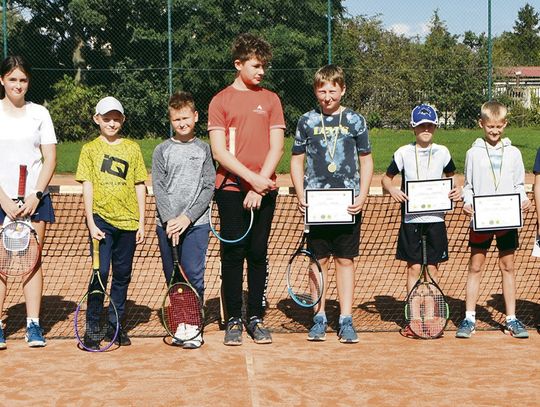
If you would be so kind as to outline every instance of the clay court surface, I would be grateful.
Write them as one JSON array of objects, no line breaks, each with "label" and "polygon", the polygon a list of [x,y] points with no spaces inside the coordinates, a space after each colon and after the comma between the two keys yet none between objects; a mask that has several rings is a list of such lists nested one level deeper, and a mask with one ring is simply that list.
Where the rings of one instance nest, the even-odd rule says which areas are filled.
[{"label": "clay court surface", "polygon": [[9,348],[0,353],[4,375],[0,385],[2,406],[166,406],[333,406],[537,406],[540,386],[540,335],[531,331],[531,338],[523,340],[514,339],[499,332],[478,332],[471,340],[457,340],[450,332],[442,339],[427,341],[406,339],[395,333],[362,333],[357,345],[343,345],[331,334],[325,343],[312,343],[305,340],[305,334],[274,334],[274,344],[258,346],[245,338],[243,347],[227,347],[222,344],[222,332],[211,332],[206,335],[206,344],[199,350],[183,350],[166,345],[160,338],[134,338],[132,346],[119,348],[102,354],[92,354],[78,350],[74,340],[51,340],[45,349],[29,349],[23,340],[8,341]]},{"label": "clay court surface", "polygon": [[[159,313],[165,284],[163,280],[155,233],[153,197],[147,197],[147,241],[137,251],[126,311],[126,327],[134,344],[96,355],[79,350],[73,337],[72,314],[87,284],[90,267],[81,196],[78,192],[54,193],[57,222],[49,231],[44,251],[45,284],[41,320],[49,343],[45,349],[29,349],[24,340],[24,302],[18,282],[11,282],[4,310],[8,349],[1,352],[0,406],[162,406],[342,406],[538,406],[540,385],[540,336],[534,328],[540,323],[540,259],[529,256],[535,233],[533,212],[527,214],[520,234],[522,245],[516,256],[517,280],[517,312],[529,329],[530,339],[519,340],[505,335],[499,329],[505,317],[496,254],[491,250],[487,262],[477,312],[479,332],[469,341],[454,338],[456,326],[463,316],[468,251],[466,245],[468,223],[459,206],[447,216],[451,260],[441,267],[441,279],[451,311],[445,338],[429,341],[405,339],[398,332],[403,323],[404,265],[394,259],[395,239],[400,220],[399,207],[386,196],[370,195],[363,218],[361,252],[357,265],[353,318],[361,341],[354,345],[340,345],[335,336],[335,322],[339,313],[334,280],[330,277],[327,313],[331,322],[327,342],[312,343],[305,340],[311,321],[310,310],[300,310],[288,297],[283,279],[287,262],[301,235],[301,222],[293,195],[280,195],[270,245],[270,274],[266,322],[273,332],[274,344],[258,346],[245,336],[242,347],[222,346],[223,332],[219,330],[219,244],[211,237],[207,260],[206,291],[207,321],[204,347],[192,351],[171,347],[163,342]],[[72,177],[56,177],[52,185],[73,185]],[[279,186],[291,185],[286,174],[279,179]],[[381,186],[379,175],[371,185]],[[532,183],[532,176],[527,175],[527,184]]]}]

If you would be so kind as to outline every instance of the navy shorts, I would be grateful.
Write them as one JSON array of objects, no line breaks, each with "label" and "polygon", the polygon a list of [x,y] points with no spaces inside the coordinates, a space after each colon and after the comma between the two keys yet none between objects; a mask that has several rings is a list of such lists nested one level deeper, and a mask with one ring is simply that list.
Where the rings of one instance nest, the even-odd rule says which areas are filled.
[{"label": "navy shorts", "polygon": [[517,229],[512,229],[492,231],[474,231],[471,227],[469,237],[469,247],[487,250],[490,248],[494,237],[496,237],[496,244],[499,251],[515,251],[519,246],[519,235]]},{"label": "navy shorts", "polygon": [[427,264],[431,265],[436,265],[448,260],[448,243],[446,227],[444,222],[422,223],[402,223],[399,232],[396,257],[398,260],[402,260],[412,264],[422,264],[422,227],[426,235]]},{"label": "navy shorts", "polygon": [[355,224],[335,225],[316,225],[310,226],[310,230],[307,236],[307,246],[309,251],[318,259],[326,258],[332,255],[338,258],[347,258],[351,259],[357,257],[359,253],[360,234],[361,214],[355,215]]},{"label": "navy shorts", "polygon": [[[49,194],[45,194],[42,198],[36,209],[35,213],[31,217],[31,221],[36,222],[43,221],[47,223],[55,223],[55,217],[51,198]],[[3,224],[6,214],[2,208],[0,208],[0,225]]]}]

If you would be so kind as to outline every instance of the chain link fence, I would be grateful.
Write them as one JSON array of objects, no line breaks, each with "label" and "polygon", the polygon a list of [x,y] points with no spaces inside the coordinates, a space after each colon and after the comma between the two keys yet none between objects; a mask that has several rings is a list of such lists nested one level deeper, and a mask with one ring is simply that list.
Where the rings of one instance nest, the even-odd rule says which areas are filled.
[{"label": "chain link fence", "polygon": [[[311,83],[315,70],[330,60],[346,69],[348,89],[344,103],[365,114],[371,128],[404,128],[408,126],[409,112],[417,102],[433,103],[440,113],[442,127],[467,128],[475,125],[480,105],[492,95],[512,106],[511,120],[523,126],[539,123],[538,86],[508,68],[520,63],[511,53],[519,32],[502,34],[489,41],[488,30],[488,0],[475,2],[466,18],[476,21],[477,31],[456,34],[448,32],[444,16],[435,9],[424,35],[406,36],[384,26],[379,15],[353,15],[346,7],[351,1],[329,0],[128,0],[4,0],[2,38],[4,53],[25,55],[34,68],[29,99],[47,105],[51,112],[59,138],[63,141],[88,139],[96,134],[91,118],[96,100],[105,95],[114,95],[124,103],[127,117],[125,134],[135,138],[168,136],[167,100],[171,90],[182,89],[194,93],[200,116],[200,133],[205,131],[207,107],[213,95],[234,80],[234,70],[230,55],[230,46],[235,36],[242,32],[256,32],[273,45],[274,57],[264,85],[281,95],[288,126],[288,136],[293,132],[299,115],[316,105]],[[491,81],[490,72],[494,72],[492,88],[487,87]],[[495,58],[490,70],[491,54]]]}]

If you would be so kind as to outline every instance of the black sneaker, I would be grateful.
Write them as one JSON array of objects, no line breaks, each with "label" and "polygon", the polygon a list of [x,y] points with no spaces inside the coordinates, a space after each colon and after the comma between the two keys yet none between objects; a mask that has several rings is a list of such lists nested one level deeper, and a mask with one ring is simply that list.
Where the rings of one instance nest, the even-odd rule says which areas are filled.
[{"label": "black sneaker", "polygon": [[225,332],[224,340],[224,344],[230,346],[237,346],[242,345],[242,338],[243,326],[241,318],[231,317],[228,322]]},{"label": "black sneaker", "polygon": [[100,342],[92,338],[88,332],[86,332],[84,336],[83,341],[84,347],[88,350],[95,351],[100,349]]},{"label": "black sneaker", "polygon": [[251,336],[255,343],[260,344],[268,344],[272,343],[271,335],[269,330],[265,327],[261,318],[255,316],[250,318],[249,322],[246,328],[249,335]]},{"label": "black sneaker", "polygon": [[127,346],[131,345],[131,341],[126,331],[124,331],[121,327],[115,340],[115,344],[119,345],[120,346]]},{"label": "black sneaker", "polygon": [[[114,341],[115,344],[119,346],[127,346],[131,345],[131,341],[129,337],[125,331],[120,327],[120,328],[116,337]],[[109,325],[104,340],[108,342],[110,342],[112,339],[114,335],[115,331],[115,326],[111,325]]]}]

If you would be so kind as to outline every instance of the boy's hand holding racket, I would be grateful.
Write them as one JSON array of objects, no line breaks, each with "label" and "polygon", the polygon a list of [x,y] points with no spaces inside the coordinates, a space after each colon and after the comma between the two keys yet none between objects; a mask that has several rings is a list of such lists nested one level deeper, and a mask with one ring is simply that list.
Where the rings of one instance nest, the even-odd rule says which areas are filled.
[{"label": "boy's hand holding racket", "polygon": [[259,209],[261,205],[262,199],[262,195],[259,194],[254,191],[249,191],[246,195],[246,196],[243,203],[244,208],[248,210],[253,209]]},{"label": "boy's hand holding racket", "polygon": [[186,215],[182,214],[181,215],[168,221],[166,227],[167,237],[171,238],[173,234],[178,234],[180,235],[186,231],[191,224],[191,221]]}]

